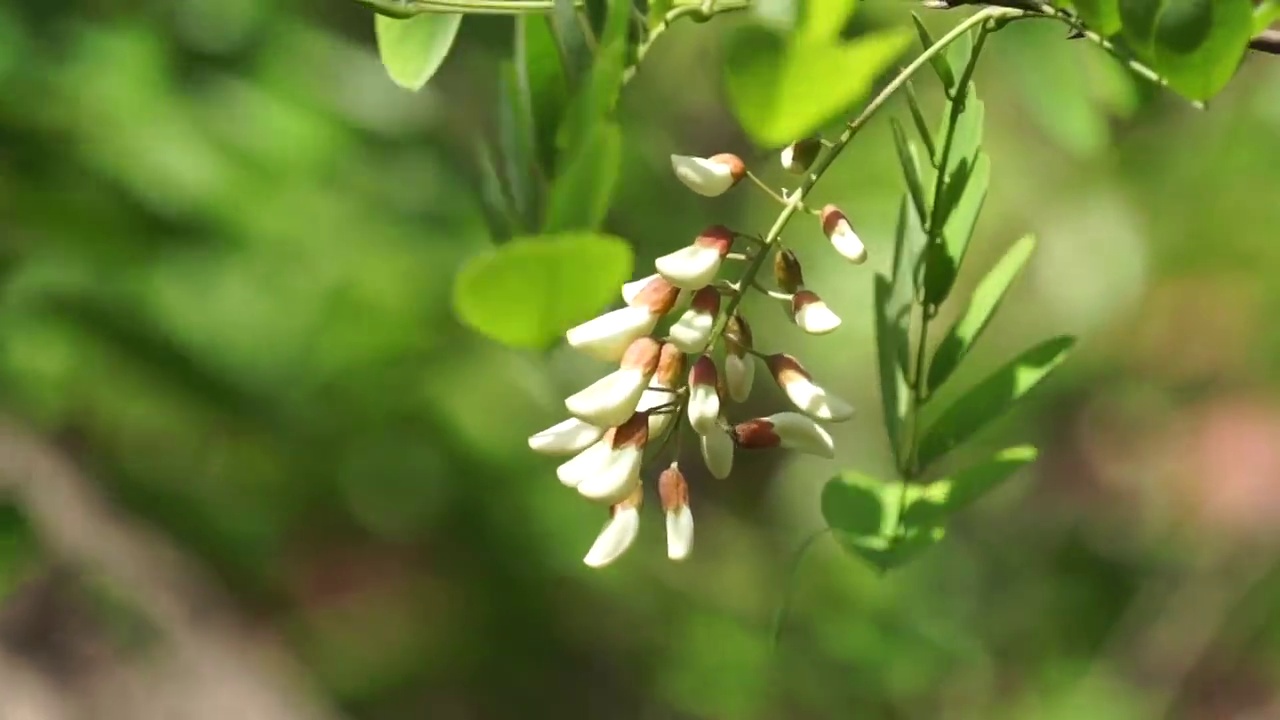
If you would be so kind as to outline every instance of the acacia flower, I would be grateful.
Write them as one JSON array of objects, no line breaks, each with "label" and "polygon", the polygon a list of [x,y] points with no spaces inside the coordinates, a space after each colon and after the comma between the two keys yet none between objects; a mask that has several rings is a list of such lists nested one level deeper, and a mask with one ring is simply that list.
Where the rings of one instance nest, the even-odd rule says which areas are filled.
[{"label": "acacia flower", "polygon": [[688,498],[688,485],[676,462],[672,462],[670,466],[660,474],[658,485],[659,494],[666,519],[668,557],[673,560],[683,560],[688,556],[692,548],[694,529],[693,518],[690,510]]},{"label": "acacia flower", "polygon": [[659,342],[650,337],[642,337],[633,341],[626,350],[620,362],[620,368],[565,399],[565,406],[572,415],[592,425],[599,427],[609,427],[619,425],[632,415],[658,366],[661,346]]},{"label": "acacia flower", "polygon": [[831,394],[813,382],[811,375],[793,356],[783,353],[766,356],[765,361],[776,382],[795,406],[810,417],[821,420],[838,422],[849,419],[854,413],[853,408],[843,400]]},{"label": "acacia flower", "polygon": [[816,136],[811,136],[788,145],[780,152],[780,160],[783,168],[787,171],[794,174],[802,174],[807,171],[817,157],[822,148],[822,140]]},{"label": "acacia flower", "polygon": [[685,356],[674,344],[664,343],[660,351],[657,369],[651,381],[650,387],[643,392],[636,410],[649,413],[649,438],[658,438],[665,434],[676,416],[675,412],[648,412],[671,402],[675,397],[673,393],[679,386],[684,374]]},{"label": "acacia flower", "polygon": [[728,322],[724,336],[725,349],[724,370],[724,379],[728,396],[736,402],[744,402],[750,394],[754,378],[755,360],[751,352],[753,345],[753,337],[749,326],[743,317],[735,312]]},{"label": "acacia flower", "polygon": [[[625,283],[621,287],[621,296],[624,302],[629,305],[650,282],[661,277],[659,274],[655,273],[639,279]],[[680,290],[672,307],[680,307],[688,303],[692,294],[689,290]]]},{"label": "acacia flower", "polygon": [[632,341],[651,333],[661,317],[671,310],[677,299],[679,290],[662,278],[654,277],[634,294],[626,307],[603,314],[567,331],[566,336],[569,345],[601,360],[618,361]]},{"label": "acacia flower", "polygon": [[557,468],[557,475],[563,484],[576,488],[585,498],[614,504],[629,495],[640,482],[640,471],[644,448],[648,440],[648,413],[636,412],[623,425],[607,430],[600,440]]},{"label": "acacia flower", "polygon": [[655,266],[659,274],[673,285],[684,289],[697,290],[711,283],[719,269],[723,259],[729,252],[734,236],[732,231],[720,224],[705,229],[692,244],[656,259]]},{"label": "acacia flower", "polygon": [[745,163],[736,155],[729,153],[722,153],[705,158],[677,155],[671,155],[672,168],[676,176],[683,184],[696,193],[708,197],[714,197],[725,193],[740,181],[746,174]]},{"label": "acacia flower", "polygon": [[705,286],[694,293],[690,307],[669,329],[669,338],[682,352],[693,353],[701,352],[706,348],[720,309],[720,292],[713,287]]},{"label": "acacia flower", "polygon": [[845,214],[836,205],[828,204],[822,209],[820,217],[823,230],[829,239],[834,249],[843,257],[856,264],[862,264],[867,260],[868,254],[864,244],[852,228]]},{"label": "acacia flower", "polygon": [[641,486],[637,486],[627,498],[611,506],[609,512],[610,518],[587,553],[583,560],[586,565],[595,568],[603,567],[613,562],[625,552],[633,543],[638,534],[640,517],[639,512],[643,502],[643,491]]},{"label": "acacia flower", "polygon": [[732,470],[735,445],[734,439],[722,428],[717,425],[711,432],[699,435],[701,453],[704,461],[711,475],[718,479],[725,479],[731,474]]},{"label": "acacia flower", "polygon": [[779,447],[790,449],[830,459],[834,458],[834,443],[828,432],[807,416],[794,412],[780,412],[766,417],[749,420],[735,426],[734,433],[738,445],[747,449],[761,449]]},{"label": "acacia flower", "polygon": [[691,427],[701,436],[717,431],[721,407],[716,366],[711,356],[703,354],[696,360],[689,374],[689,395],[687,411]]},{"label": "acacia flower", "polygon": [[841,320],[816,293],[802,289],[795,293],[792,299],[792,316],[795,323],[804,332],[814,335],[821,335],[831,333],[840,326]]},{"label": "acacia flower", "polygon": [[595,443],[603,436],[606,429],[590,424],[574,416],[527,438],[529,447],[536,452],[552,455],[576,454]]}]

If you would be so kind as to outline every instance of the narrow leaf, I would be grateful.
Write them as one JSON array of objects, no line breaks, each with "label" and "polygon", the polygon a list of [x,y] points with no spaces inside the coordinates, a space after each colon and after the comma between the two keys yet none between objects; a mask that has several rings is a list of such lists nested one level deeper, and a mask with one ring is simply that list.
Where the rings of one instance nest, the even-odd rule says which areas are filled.
[{"label": "narrow leaf", "polygon": [[517,77],[522,95],[530,109],[535,139],[535,157],[542,175],[552,175],[556,156],[555,137],[563,115],[568,96],[568,83],[549,16],[527,14],[516,17],[515,54],[517,61]]},{"label": "narrow leaf", "polygon": [[891,126],[898,155],[908,189],[908,193],[914,208],[919,217],[923,219],[929,217],[929,211],[920,174],[918,155],[914,145],[909,141],[901,124],[896,119],[891,119]]},{"label": "narrow leaf", "polygon": [[627,50],[626,25],[631,7],[623,0],[611,0],[610,6],[601,43],[589,76],[572,98],[557,136],[558,157],[563,158],[573,153],[575,144],[584,140],[588,135],[592,125],[604,119],[611,118],[620,94]]},{"label": "narrow leaf", "polygon": [[977,286],[963,315],[958,319],[937,349],[930,364],[927,385],[930,394],[936,391],[952,374],[986,328],[1009,288],[1033,252],[1036,242],[1034,236],[1025,236],[1013,244]]},{"label": "narrow leaf", "polygon": [[878,355],[878,368],[883,416],[888,437],[897,466],[902,467],[902,435],[909,404],[910,390],[907,384],[905,359],[908,353],[908,339],[907,315],[894,307],[890,280],[881,274],[876,274],[874,281],[874,304],[876,312],[876,339]]},{"label": "narrow leaf", "polygon": [[448,13],[424,13],[405,19],[398,19],[383,15],[375,15],[375,33],[381,61],[392,81],[401,87],[413,91],[421,89],[439,69],[451,49],[462,18],[462,14]]},{"label": "narrow leaf", "polygon": [[589,136],[580,143],[552,184],[546,215],[544,231],[550,233],[574,230],[592,231],[598,229],[605,219],[613,192],[618,180],[621,158],[621,132],[615,122],[603,121],[592,126]]},{"label": "narrow leaf", "polygon": [[[956,75],[951,63],[947,57],[946,53],[936,53],[930,60],[931,65],[945,89],[950,90],[956,83]],[[911,16],[922,47],[926,50],[934,45],[935,41],[919,15],[913,12]]]},{"label": "narrow leaf", "polygon": [[912,84],[908,82],[906,89],[907,100],[914,124],[918,134],[925,147],[927,156],[931,161],[937,155],[937,151],[932,134],[919,103]]},{"label": "narrow leaf", "polygon": [[[988,193],[991,170],[989,156],[979,151],[972,169],[967,165],[962,166],[953,177],[954,183],[948,185],[947,213],[943,216],[942,244],[949,262],[956,273],[962,265]],[[945,299],[950,289],[949,283],[939,297]],[[954,199],[950,197],[952,189],[958,189],[959,197]],[[963,184],[959,181],[963,176]]]},{"label": "narrow leaf", "polygon": [[845,551],[866,561],[882,573],[901,566],[942,539],[945,530],[935,526],[906,526],[900,524],[905,487],[899,482],[886,482],[852,471],[847,471],[829,480],[823,487],[821,503],[823,516],[837,541]]},{"label": "narrow leaf", "polygon": [[906,489],[905,509],[902,514],[902,525],[909,530],[918,528],[939,527],[946,523],[954,514],[980,499],[1010,478],[1018,470],[1035,461],[1038,455],[1037,449],[1029,444],[1003,449],[992,458],[925,485],[909,485]]},{"label": "narrow leaf", "polygon": [[1043,342],[1024,352],[959,398],[929,427],[919,446],[918,457],[921,468],[926,467],[1009,410],[1065,360],[1076,341],[1073,337],[1061,336]]},{"label": "narrow leaf", "polygon": [[920,270],[927,242],[927,236],[919,217],[910,207],[910,201],[905,195],[901,201],[895,235],[895,251],[894,255],[892,293],[895,310],[904,311],[912,304],[920,275]]},{"label": "narrow leaf", "polygon": [[550,17],[551,23],[569,88],[575,92],[579,91],[585,77],[592,63],[590,46],[583,26],[579,19],[578,10],[575,0],[554,0],[553,8]]},{"label": "narrow leaf", "polygon": [[1268,29],[1280,19],[1280,0],[1264,0],[1255,7],[1254,11],[1253,34],[1257,34]]},{"label": "narrow leaf", "polygon": [[538,193],[537,166],[532,111],[528,97],[524,94],[515,66],[509,62],[500,65],[499,82],[501,93],[499,103],[498,126],[504,180],[512,201],[514,214],[520,221],[519,232],[530,232],[536,227],[535,210],[539,202]]}]

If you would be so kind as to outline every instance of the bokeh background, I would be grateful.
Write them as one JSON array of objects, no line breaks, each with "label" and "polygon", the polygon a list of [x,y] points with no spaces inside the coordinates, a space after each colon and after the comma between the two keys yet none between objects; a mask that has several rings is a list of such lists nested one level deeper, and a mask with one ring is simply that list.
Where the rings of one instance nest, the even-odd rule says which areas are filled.
[{"label": "bokeh background", "polygon": [[[793,571],[794,550],[822,524],[817,501],[823,482],[844,467],[890,478],[892,464],[879,418],[871,303],[871,274],[890,263],[893,219],[902,189],[885,115],[856,140],[816,194],[845,207],[873,253],[868,267],[836,263],[817,228],[798,222],[788,234],[813,285],[846,320],[836,335],[804,338],[767,301],[747,303],[759,346],[792,352],[861,412],[836,430],[836,462],[772,452],[740,457],[733,478],[715,482],[687,458],[698,537],[693,557],[680,565],[665,559],[661,512],[651,497],[639,542],[620,563],[596,573],[580,562],[605,517],[554,479],[555,461],[528,452],[524,437],[561,419],[560,399],[603,368],[561,350],[543,354],[505,350],[458,325],[448,303],[458,265],[491,243],[472,180],[469,147],[494,122],[495,66],[509,49],[510,21],[469,17],[442,73],[417,95],[394,88],[377,63],[369,14],[348,0],[0,0],[0,718],[7,720],[402,718],[948,718],[1076,720],[1280,718],[1280,403],[1280,242],[1280,58],[1255,55],[1206,113],[1132,79],[1099,52],[1055,25],[1017,24],[993,38],[978,75],[994,169],[991,196],[960,284],[970,286],[1013,239],[1035,231],[1042,244],[959,382],[970,382],[1025,346],[1060,332],[1080,335],[1078,353],[1022,407],[965,451],[974,456],[1021,441],[1040,444],[1042,459],[958,519],[946,542],[885,577],[821,538]],[[743,17],[676,26],[655,48],[621,102],[627,161],[607,228],[636,244],[638,271],[712,221],[765,230],[777,208],[749,186],[711,201],[688,194],[668,173],[668,154],[737,151],[783,184],[774,156],[749,148],[725,108],[719,78],[720,37]],[[859,24],[901,21],[905,2],[866,0]],[[781,394],[762,381],[740,418],[782,408]],[[779,647],[769,644],[775,613],[788,591],[793,597]],[[919,92],[935,111],[937,88],[924,79]]]}]

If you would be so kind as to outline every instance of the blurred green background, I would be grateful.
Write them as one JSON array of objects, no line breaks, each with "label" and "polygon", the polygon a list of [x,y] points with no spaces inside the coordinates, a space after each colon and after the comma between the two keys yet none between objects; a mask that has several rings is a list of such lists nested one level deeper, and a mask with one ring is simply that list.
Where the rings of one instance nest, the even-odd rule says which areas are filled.
[{"label": "blurred green background", "polygon": [[[1043,242],[960,382],[974,379],[1029,344],[1061,332],[1080,335],[1080,351],[1018,414],[982,435],[972,454],[1033,440],[1042,460],[960,518],[945,544],[884,578],[821,539],[791,576],[794,549],[822,524],[817,502],[823,481],[844,467],[887,476],[893,468],[879,418],[871,303],[872,270],[888,266],[901,180],[884,116],[855,141],[815,194],[844,207],[872,252],[869,266],[835,264],[817,227],[797,222],[789,233],[812,285],[846,320],[834,336],[802,337],[769,302],[747,302],[759,348],[791,352],[860,412],[835,429],[837,462],[773,452],[740,457],[732,479],[716,482],[688,457],[698,541],[688,562],[667,562],[658,503],[647,505],[639,542],[620,563],[596,573],[580,563],[605,516],[554,480],[555,460],[532,455],[524,438],[564,417],[559,401],[604,367],[560,349],[545,355],[503,349],[457,325],[448,300],[459,263],[492,243],[471,180],[469,145],[494,122],[495,66],[509,50],[510,20],[469,17],[441,74],[417,95],[393,87],[376,60],[370,14],[347,0],[0,1],[0,462],[8,505],[0,526],[0,718],[517,718],[980,718],[985,719],[1280,718],[1280,403],[1280,243],[1280,59],[1257,54],[1206,113],[1129,78],[1115,63],[1055,25],[1017,24],[994,36],[976,80],[987,105],[993,189],[961,285],[969,284],[1025,231]],[[782,184],[775,156],[750,148],[726,111],[719,78],[719,40],[742,16],[674,27],[655,48],[622,98],[626,162],[607,228],[636,244],[638,273],[712,221],[763,231],[777,209],[749,186],[713,200],[692,196],[669,174],[668,155],[737,152]],[[113,534],[97,536],[51,477],[68,466],[31,461],[27,452],[72,463],[85,475],[80,491],[106,496],[117,524],[156,533],[200,568],[198,605],[156,619],[156,590],[121,572]],[[217,675],[222,626],[251,640],[223,671],[258,675],[256,641],[295,657],[299,679],[277,712],[256,711],[246,689]],[[737,420],[783,408],[782,394],[761,381]],[[860,23],[901,22],[907,3],[867,0]],[[789,586],[794,596],[780,647],[770,649],[770,623]],[[183,689],[179,675],[218,687],[214,697]],[[926,107],[937,110],[936,87],[922,84]]]}]

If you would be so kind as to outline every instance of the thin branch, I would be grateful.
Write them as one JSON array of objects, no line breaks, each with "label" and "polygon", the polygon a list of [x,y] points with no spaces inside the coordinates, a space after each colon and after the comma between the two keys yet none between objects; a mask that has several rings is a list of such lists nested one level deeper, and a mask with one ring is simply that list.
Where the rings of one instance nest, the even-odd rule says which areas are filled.
[{"label": "thin branch", "polygon": [[1252,50],[1265,53],[1280,55],[1280,29],[1270,29],[1262,31],[1258,34],[1250,41],[1249,46]]}]

